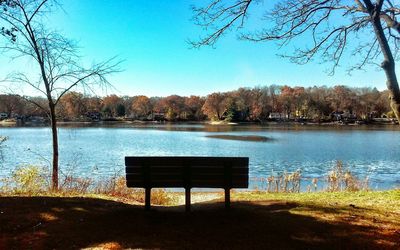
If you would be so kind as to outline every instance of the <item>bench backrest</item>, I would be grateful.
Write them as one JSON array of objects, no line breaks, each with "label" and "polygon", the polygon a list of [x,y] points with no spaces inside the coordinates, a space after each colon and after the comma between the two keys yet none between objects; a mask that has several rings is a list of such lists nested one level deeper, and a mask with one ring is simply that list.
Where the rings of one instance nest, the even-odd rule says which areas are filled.
[{"label": "bench backrest", "polygon": [[187,188],[196,187],[223,188],[248,188],[248,165],[249,159],[246,157],[125,157],[126,173],[127,187],[134,187],[153,188],[162,187],[183,187]]}]

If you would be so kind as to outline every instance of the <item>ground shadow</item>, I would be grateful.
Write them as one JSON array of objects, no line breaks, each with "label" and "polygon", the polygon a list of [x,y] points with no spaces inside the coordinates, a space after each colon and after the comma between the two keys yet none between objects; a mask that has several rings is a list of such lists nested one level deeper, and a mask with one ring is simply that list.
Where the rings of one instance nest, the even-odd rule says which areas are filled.
[{"label": "ground shadow", "polygon": [[[379,231],[376,227],[355,225],[346,221],[337,221],[331,222],[290,212],[298,204],[282,202],[233,202],[231,210],[225,211],[223,202],[212,202],[192,205],[192,213],[184,213],[184,206],[174,207],[154,207],[148,212],[144,211],[142,206],[128,204],[100,199],[78,198],[24,197],[0,197],[0,249],[73,249],[91,247],[119,248],[170,249],[194,248],[199,249],[335,249],[379,249],[399,247],[400,237],[398,233],[389,234]],[[325,211],[324,207],[319,208],[315,206],[309,209]]]}]

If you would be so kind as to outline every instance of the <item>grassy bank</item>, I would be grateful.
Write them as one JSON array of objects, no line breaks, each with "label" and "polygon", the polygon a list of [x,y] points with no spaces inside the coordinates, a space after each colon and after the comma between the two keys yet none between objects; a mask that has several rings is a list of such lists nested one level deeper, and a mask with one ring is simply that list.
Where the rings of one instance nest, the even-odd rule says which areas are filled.
[{"label": "grassy bank", "polygon": [[400,240],[400,190],[373,192],[305,193],[295,194],[291,193],[241,192],[232,192],[232,207],[228,212],[224,209],[222,192],[205,194],[197,193],[193,194],[194,202],[191,213],[184,213],[182,193],[167,193],[169,205],[155,205],[151,212],[145,212],[142,205],[136,201],[109,195],[89,194],[80,197],[72,195],[56,194],[45,196],[0,196],[0,249],[74,249],[78,248],[109,249],[138,248],[183,249],[181,248],[200,249],[208,248],[217,249],[241,249],[245,248],[266,249],[398,249]]}]

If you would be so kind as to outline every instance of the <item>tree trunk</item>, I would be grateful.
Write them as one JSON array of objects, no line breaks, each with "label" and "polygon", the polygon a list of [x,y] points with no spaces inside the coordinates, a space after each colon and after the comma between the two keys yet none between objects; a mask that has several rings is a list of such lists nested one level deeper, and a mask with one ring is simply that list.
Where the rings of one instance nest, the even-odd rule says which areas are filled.
[{"label": "tree trunk", "polygon": [[396,78],[396,72],[395,74],[394,64],[393,66],[389,66],[389,68],[386,68],[385,64],[385,60],[382,64],[382,68],[384,69],[387,79],[386,84],[390,94],[389,96],[390,100],[390,105],[398,121],[400,122],[400,95],[399,91],[398,82]]},{"label": "tree trunk", "polygon": [[384,61],[382,62],[381,66],[384,71],[386,75],[386,80],[387,78],[386,84],[390,94],[389,96],[390,100],[390,105],[398,121],[400,122],[400,92],[397,78],[395,70],[395,62],[386,37],[383,30],[380,17],[380,10],[375,10],[371,15],[373,28],[380,46],[382,53],[384,57]]},{"label": "tree trunk", "polygon": [[53,191],[57,191],[58,189],[58,163],[59,159],[58,144],[58,139],[57,124],[55,110],[55,105],[51,103],[49,103],[50,111],[51,126],[52,132],[53,152],[53,156],[52,175],[52,187]]}]

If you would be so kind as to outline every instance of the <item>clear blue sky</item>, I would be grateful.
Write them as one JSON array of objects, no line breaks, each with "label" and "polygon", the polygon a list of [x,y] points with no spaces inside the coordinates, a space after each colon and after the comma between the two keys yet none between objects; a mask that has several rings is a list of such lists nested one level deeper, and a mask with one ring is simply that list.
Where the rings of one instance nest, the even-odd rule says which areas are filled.
[{"label": "clear blue sky", "polygon": [[[312,63],[305,65],[296,65],[275,55],[285,51],[279,51],[274,43],[251,43],[237,40],[233,33],[222,38],[215,48],[191,49],[186,40],[198,38],[201,30],[191,21],[192,13],[190,5],[204,1],[186,0],[176,0],[172,1],[158,0],[63,0],[62,3],[64,11],[58,11],[50,20],[50,24],[66,36],[78,41],[86,62],[101,61],[116,55],[125,60],[122,65],[124,71],[108,78],[116,89],[99,95],[114,93],[121,95],[130,95],[165,96],[173,94],[186,95],[206,95],[212,92],[233,90],[239,87],[250,87],[274,84],[281,84],[306,86],[321,85],[332,86],[338,84],[343,84],[351,86],[376,87],[381,90],[386,88],[384,73],[373,68],[365,72],[355,72],[350,76],[346,74],[345,69],[341,69],[333,76],[328,76],[326,72],[327,65]],[[0,67],[0,74],[4,73]],[[3,58],[0,63],[5,63]]]}]

